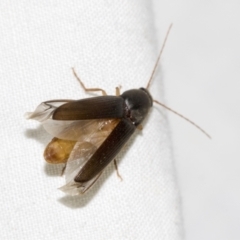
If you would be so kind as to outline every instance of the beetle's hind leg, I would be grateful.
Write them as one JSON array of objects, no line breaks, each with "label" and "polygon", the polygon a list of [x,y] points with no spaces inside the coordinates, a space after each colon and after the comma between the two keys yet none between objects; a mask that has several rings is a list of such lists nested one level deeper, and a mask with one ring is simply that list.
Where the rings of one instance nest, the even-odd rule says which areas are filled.
[{"label": "beetle's hind leg", "polygon": [[65,173],[66,167],[66,163],[65,163],[62,169],[61,175],[62,177]]},{"label": "beetle's hind leg", "polygon": [[123,180],[120,174],[119,175],[118,167],[116,159],[114,159],[114,165],[117,175],[120,179],[122,182]]},{"label": "beetle's hind leg", "polygon": [[72,68],[73,73],[76,78],[79,82],[81,86],[84,90],[84,91],[88,92],[92,92],[101,91],[103,96],[106,96],[107,95],[106,91],[100,88],[86,88],[84,84],[78,76],[77,73],[76,73],[74,68]]}]

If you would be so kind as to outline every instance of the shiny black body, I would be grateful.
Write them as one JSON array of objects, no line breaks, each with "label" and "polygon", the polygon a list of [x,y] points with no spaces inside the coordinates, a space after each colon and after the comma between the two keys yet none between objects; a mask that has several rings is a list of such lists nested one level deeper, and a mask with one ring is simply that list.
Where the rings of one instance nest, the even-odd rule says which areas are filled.
[{"label": "shiny black body", "polygon": [[144,88],[143,88],[126,91],[120,96],[102,96],[73,101],[65,104],[57,108],[54,112],[52,118],[55,120],[73,120],[108,119],[119,119],[120,121],[107,138],[82,168],[75,178],[75,182],[86,182],[92,179],[98,174],[112,161],[134,132],[137,126],[143,121],[152,105],[153,101],[149,92]]}]

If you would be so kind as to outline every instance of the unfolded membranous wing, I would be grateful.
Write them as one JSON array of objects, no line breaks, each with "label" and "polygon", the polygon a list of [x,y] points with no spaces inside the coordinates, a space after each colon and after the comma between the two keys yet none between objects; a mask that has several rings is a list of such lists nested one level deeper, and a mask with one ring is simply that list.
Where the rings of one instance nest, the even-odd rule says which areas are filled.
[{"label": "unfolded membranous wing", "polygon": [[[66,185],[60,189],[71,195],[81,194],[91,187],[101,174],[103,170],[111,160],[115,157],[127,140],[132,134],[135,128],[129,121],[121,119],[123,114],[123,105],[118,110],[119,103],[123,104],[121,98],[115,97],[106,99],[106,97],[97,97],[95,98],[90,98],[85,101],[81,100],[77,101],[65,100],[50,101],[40,104],[33,113],[28,113],[27,117],[41,122],[43,126],[52,136],[61,140],[54,140],[53,142],[57,147],[54,151],[59,152],[58,145],[61,149],[63,144],[68,146],[68,141],[75,141],[71,143],[74,147],[68,149],[72,149],[69,155],[65,171]],[[113,116],[116,109],[117,111],[117,118],[107,118],[104,116]],[[85,106],[88,101],[90,108],[95,108],[88,112]],[[93,117],[93,113],[100,115],[101,118],[95,119]],[[70,109],[78,106],[78,108],[73,111],[69,110]],[[85,117],[81,118],[81,114],[85,112]],[[97,104],[96,99],[100,100],[100,105]],[[86,113],[90,119],[86,119]],[[108,101],[113,100],[112,104]],[[100,110],[102,106],[103,110],[99,111]],[[70,114],[70,117],[66,117]],[[45,154],[48,149],[46,149]]]},{"label": "unfolded membranous wing", "polygon": [[128,120],[124,119],[118,121],[116,125],[107,137],[101,137],[101,134],[99,134],[98,141],[96,141],[94,145],[90,142],[77,142],[68,160],[65,174],[66,178],[66,185],[60,188],[63,191],[69,194],[73,195],[82,194],[88,190],[94,183],[99,177],[106,166],[111,162],[134,132],[135,128]]}]

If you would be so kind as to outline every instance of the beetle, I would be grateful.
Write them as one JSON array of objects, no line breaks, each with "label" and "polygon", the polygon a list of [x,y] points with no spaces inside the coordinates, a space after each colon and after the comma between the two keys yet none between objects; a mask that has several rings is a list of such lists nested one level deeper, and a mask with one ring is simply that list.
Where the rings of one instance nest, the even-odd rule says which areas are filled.
[{"label": "beetle", "polygon": [[201,130],[207,135],[207,133],[194,123],[180,114],[154,99],[149,92],[149,88],[166,42],[171,26],[170,25],[161,50],[156,62],[149,81],[146,88],[134,89],[126,91],[120,94],[120,89],[116,87],[116,96],[108,96],[104,90],[99,88],[86,88],[73,68],[73,73],[78,80],[85,91],[101,91],[103,96],[95,97],[77,100],[54,100],[43,102],[37,107],[35,111],[26,115],[27,119],[35,119],[42,123],[46,131],[55,137],[52,140],[47,146],[44,152],[44,157],[48,163],[66,163],[65,174],[67,184],[59,189],[70,195],[77,195],[85,193],[96,181],[100,176],[106,166],[113,160],[129,139],[137,128],[141,128],[141,124],[147,115],[154,102],[164,107],[183,118]]}]

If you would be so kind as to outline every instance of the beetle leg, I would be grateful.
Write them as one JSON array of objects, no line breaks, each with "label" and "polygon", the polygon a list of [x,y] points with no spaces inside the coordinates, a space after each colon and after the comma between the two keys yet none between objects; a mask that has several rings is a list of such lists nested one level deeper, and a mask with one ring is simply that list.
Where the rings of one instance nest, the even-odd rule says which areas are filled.
[{"label": "beetle leg", "polygon": [[120,174],[119,173],[116,159],[114,159],[114,164],[117,175],[120,179],[122,182],[123,180]]},{"label": "beetle leg", "polygon": [[62,169],[61,176],[63,176],[65,172],[66,168],[66,164],[65,163]]},{"label": "beetle leg", "polygon": [[76,78],[79,82],[81,86],[86,92],[90,92],[101,91],[103,96],[106,96],[107,95],[106,91],[100,88],[86,88],[84,84],[80,79],[74,69],[73,67],[72,69],[73,73]]},{"label": "beetle leg", "polygon": [[120,96],[122,94],[120,92],[121,86],[117,87],[116,88],[116,96]]}]

